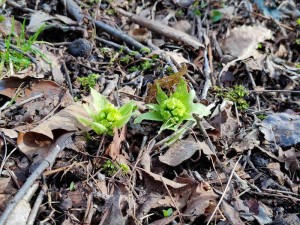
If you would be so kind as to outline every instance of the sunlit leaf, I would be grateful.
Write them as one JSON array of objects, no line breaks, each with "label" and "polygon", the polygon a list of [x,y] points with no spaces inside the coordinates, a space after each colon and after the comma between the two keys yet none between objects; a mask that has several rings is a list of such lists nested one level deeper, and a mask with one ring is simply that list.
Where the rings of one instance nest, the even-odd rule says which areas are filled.
[{"label": "sunlit leaf", "polygon": [[157,92],[156,99],[159,104],[165,100],[169,98],[168,97],[167,94],[163,91],[159,85],[157,85]]},{"label": "sunlit leaf", "polygon": [[143,121],[144,120],[160,121],[163,121],[163,119],[160,114],[160,113],[155,111],[152,111],[142,114],[135,119],[134,123],[139,123]]}]

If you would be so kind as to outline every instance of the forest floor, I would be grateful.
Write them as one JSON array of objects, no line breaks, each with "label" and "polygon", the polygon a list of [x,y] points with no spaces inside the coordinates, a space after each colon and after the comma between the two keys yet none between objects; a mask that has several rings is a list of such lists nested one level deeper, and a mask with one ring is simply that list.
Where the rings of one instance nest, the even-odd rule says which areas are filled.
[{"label": "forest floor", "polygon": [[258,0],[220,1],[174,0],[151,1],[147,0],[38,0],[0,1],[0,71],[0,160],[0,224],[45,224],[154,225],[174,224],[263,225],[300,225],[300,106],[300,3],[296,1]]}]

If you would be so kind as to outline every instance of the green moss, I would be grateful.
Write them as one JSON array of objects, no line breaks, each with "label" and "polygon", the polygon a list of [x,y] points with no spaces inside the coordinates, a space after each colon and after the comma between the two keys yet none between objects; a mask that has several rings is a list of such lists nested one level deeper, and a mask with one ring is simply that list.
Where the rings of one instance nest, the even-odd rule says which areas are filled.
[{"label": "green moss", "polygon": [[243,110],[247,109],[249,108],[249,104],[245,99],[249,94],[245,89],[245,87],[241,85],[236,85],[232,88],[226,89],[223,90],[219,88],[215,88],[215,89],[217,92],[217,96],[228,99],[231,101],[236,103],[238,109]]},{"label": "green moss", "polygon": [[80,83],[82,87],[87,88],[94,88],[97,82],[98,77],[99,79],[99,74],[91,73],[93,74],[91,74],[86,77],[81,77],[77,78]]}]

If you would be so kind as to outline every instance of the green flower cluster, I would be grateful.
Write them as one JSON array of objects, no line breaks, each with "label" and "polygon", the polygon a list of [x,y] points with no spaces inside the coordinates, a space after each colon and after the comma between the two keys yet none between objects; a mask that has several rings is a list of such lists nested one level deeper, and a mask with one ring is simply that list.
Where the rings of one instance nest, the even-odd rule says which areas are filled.
[{"label": "green flower cluster", "polygon": [[119,120],[122,116],[121,114],[116,107],[111,104],[110,104],[107,106],[98,113],[95,117],[96,122],[100,123],[101,124],[110,129],[111,128],[113,128],[114,123]]},{"label": "green flower cluster", "polygon": [[186,112],[186,108],[182,102],[180,100],[173,97],[172,97],[165,100],[161,103],[161,109],[160,111],[161,115],[166,121],[170,119],[175,121],[171,121],[174,123],[177,123],[183,117],[185,112]]},{"label": "green flower cluster", "polygon": [[157,94],[156,99],[158,104],[149,104],[147,105],[150,111],[140,115],[135,119],[135,123],[139,123],[144,120],[162,121],[163,123],[159,132],[166,129],[176,130],[181,123],[186,120],[190,120],[194,121],[193,113],[197,114],[201,117],[206,116],[210,114],[210,110],[202,104],[193,102],[195,95],[195,90],[188,91],[187,84],[185,80],[181,79],[176,88],[175,92],[169,96],[161,89],[159,85],[157,87]]},{"label": "green flower cluster", "polygon": [[87,125],[93,129],[97,134],[101,134],[105,133],[106,134],[113,135],[113,130],[116,128],[120,128],[124,126],[129,120],[133,113],[136,108],[136,106],[131,102],[128,103],[119,108],[116,107],[108,101],[105,97],[93,89],[91,87],[91,94],[93,98],[93,102],[89,108],[86,104],[83,106],[89,114],[90,119],[82,118],[82,117],[78,119],[82,124]]}]

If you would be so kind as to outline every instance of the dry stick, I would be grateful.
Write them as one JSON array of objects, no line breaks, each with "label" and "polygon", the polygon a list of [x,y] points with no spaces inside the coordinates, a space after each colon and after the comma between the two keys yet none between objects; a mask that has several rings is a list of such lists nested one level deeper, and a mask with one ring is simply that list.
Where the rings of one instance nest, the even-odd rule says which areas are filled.
[{"label": "dry stick", "polygon": [[16,108],[21,106],[27,103],[29,103],[29,102],[42,97],[44,96],[44,93],[40,93],[40,94],[35,95],[18,103],[17,103],[6,108],[3,112],[3,114],[7,113],[8,111],[15,110]]},{"label": "dry stick", "polygon": [[300,93],[300,91],[288,90],[249,90],[249,92],[261,92],[262,93],[267,92],[265,93],[274,92],[279,92],[294,93]]},{"label": "dry stick", "polygon": [[38,179],[46,168],[52,166],[58,154],[64,149],[65,141],[70,137],[72,133],[68,133],[63,135],[56,141],[56,146],[52,149],[51,153],[45,158],[37,168],[28,178],[24,184],[18,192],[14,197],[8,204],[5,210],[1,216],[0,219],[0,225],[5,225],[9,217],[15,208],[18,203],[24,196],[37,179]]},{"label": "dry stick", "polygon": [[[249,70],[247,65],[245,64],[246,69],[246,73],[247,73],[251,82],[253,89],[257,89],[255,88],[257,87],[254,79],[252,74]],[[256,94],[256,102],[258,111],[261,111],[260,103],[260,99],[258,94]]]},{"label": "dry stick", "polygon": [[95,41],[96,40],[108,46],[115,48],[119,50],[124,50],[126,53],[134,55],[137,59],[141,58],[143,56],[140,53],[136,52],[133,51],[126,46],[117,44],[117,43],[110,41],[107,40],[99,37],[95,37]]},{"label": "dry stick", "polygon": [[84,15],[82,9],[72,0],[59,0],[66,6],[68,13],[72,15],[76,20],[77,22],[82,23],[84,18],[86,18],[93,22],[96,26],[98,28],[121,40],[137,49],[137,50],[141,50],[147,48],[147,47],[137,41],[123,32],[104,23],[100,21],[95,20],[89,16]]},{"label": "dry stick", "polygon": [[241,155],[235,164],[233,169],[227,182],[227,184],[220,199],[211,216],[210,217],[209,222],[208,220],[207,225],[209,225],[209,224],[212,220],[213,217],[218,209],[224,198],[228,189],[234,173],[236,168],[238,164],[238,163],[242,157],[244,155]]},{"label": "dry stick", "polygon": [[34,205],[31,211],[27,220],[27,221],[26,225],[33,225],[35,221],[35,219],[38,213],[40,206],[41,205],[44,198],[46,192],[47,192],[48,189],[45,185],[40,191],[37,197]]},{"label": "dry stick", "polygon": [[212,41],[210,41],[210,44],[208,46],[208,55],[210,70],[210,77],[212,84],[212,86],[215,86],[216,84],[216,79],[213,72],[214,72],[213,69],[214,69],[213,66],[213,60],[212,45]]},{"label": "dry stick", "polygon": [[16,3],[16,1],[7,0],[6,3],[11,6],[18,9],[19,10],[24,11],[22,12],[32,13],[36,12],[36,11],[29,8],[27,8],[23,6],[19,5],[21,4]]},{"label": "dry stick", "polygon": [[7,148],[7,144],[5,135],[3,131],[1,131],[1,134],[4,145],[4,155],[0,168],[0,176],[1,178],[3,168],[5,164],[7,157],[7,153],[8,149]]},{"label": "dry stick", "polygon": [[69,90],[70,93],[72,97],[74,97],[73,92],[72,84],[69,73],[67,67],[65,63],[65,60],[62,60],[62,64],[65,74],[65,78],[67,82]]},{"label": "dry stick", "polygon": [[114,8],[115,10],[125,16],[129,18],[134,22],[142,26],[147,28],[152,31],[156,32],[164,36],[176,41],[181,42],[192,47],[196,49],[203,48],[204,48],[204,45],[195,38],[190,35],[186,33],[173,28],[162,24],[159,22],[154,21],[146,19],[146,18],[138,16],[119,8],[115,7]]},{"label": "dry stick", "polygon": [[206,99],[208,91],[212,84],[211,78],[210,74],[211,74],[210,66],[209,65],[209,61],[207,56],[207,52],[208,51],[204,50],[204,67],[205,83],[202,91],[201,98],[202,99]]},{"label": "dry stick", "polygon": [[93,193],[91,193],[88,197],[86,209],[83,222],[84,225],[90,225],[91,223],[92,217],[95,211],[94,209],[93,211]]}]

